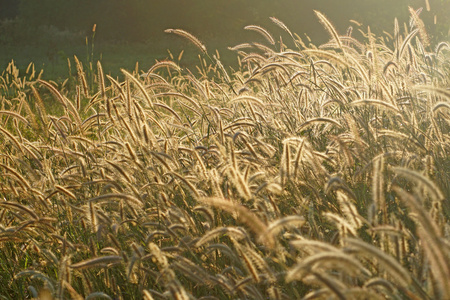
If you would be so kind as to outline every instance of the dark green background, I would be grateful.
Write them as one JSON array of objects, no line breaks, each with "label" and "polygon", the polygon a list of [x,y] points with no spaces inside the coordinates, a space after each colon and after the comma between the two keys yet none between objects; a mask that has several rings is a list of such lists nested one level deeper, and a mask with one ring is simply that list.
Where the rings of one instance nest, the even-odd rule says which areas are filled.
[{"label": "dark green background", "polygon": [[[90,29],[94,23],[98,24],[100,38],[124,40],[132,42],[142,42],[159,36],[164,29],[170,27],[182,27],[206,38],[219,35],[229,38],[235,36],[244,26],[252,23],[267,24],[269,16],[275,16],[299,33],[308,32],[311,36],[320,35],[312,10],[319,10],[326,14],[340,29],[345,29],[350,18],[366,24],[370,24],[376,29],[389,29],[395,16],[405,20],[408,15],[408,5],[416,8],[425,7],[425,0],[281,0],[155,0],[151,1],[139,0],[23,0],[16,1],[2,0],[1,16],[11,18],[18,17],[24,21],[24,31],[34,30],[43,25],[53,25],[60,29],[83,31]],[[442,28],[430,26],[432,31],[448,29],[450,14],[450,0],[430,0],[431,12],[423,11],[423,16],[430,25],[432,16],[437,15]]]},{"label": "dark green background", "polygon": [[[362,28],[367,32],[367,25],[371,25],[371,30],[379,34],[385,31],[392,33],[395,16],[402,23],[409,21],[408,5],[416,9],[423,7],[422,16],[433,41],[447,39],[450,26],[450,0],[430,0],[431,11],[426,11],[424,0],[196,0],[56,0],[0,0],[0,45],[2,49],[0,57],[2,68],[13,58],[23,65],[33,60],[39,66],[51,65],[54,70],[55,64],[74,54],[86,56],[86,36],[91,41],[93,24],[97,24],[95,39],[95,59],[104,59],[106,64],[122,57],[123,67],[131,67],[138,60],[144,60],[144,64],[167,57],[167,47],[176,52],[186,47],[186,43],[177,41],[177,37],[168,35],[163,32],[165,28],[181,28],[191,32],[198,37],[213,51],[218,48],[227,59],[226,47],[249,41],[261,41],[260,36],[255,33],[244,30],[244,26],[254,24],[263,26],[273,33],[274,37],[282,36],[287,41],[287,36],[268,19],[273,16],[284,22],[291,30],[303,37],[305,32],[317,45],[328,39],[325,31],[316,19],[313,10],[320,10],[330,19],[340,33],[344,33],[352,19],[364,24]],[[435,15],[438,23],[434,24]]]}]

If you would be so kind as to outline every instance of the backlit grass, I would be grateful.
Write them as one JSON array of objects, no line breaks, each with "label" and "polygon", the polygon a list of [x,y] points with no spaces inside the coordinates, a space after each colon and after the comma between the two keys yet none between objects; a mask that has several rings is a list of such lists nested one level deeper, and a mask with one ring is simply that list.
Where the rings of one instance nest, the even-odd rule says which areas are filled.
[{"label": "backlit grass", "polygon": [[352,28],[340,36],[323,13],[315,12],[331,39],[320,47],[301,40],[278,19],[272,19],[277,28],[292,39],[280,41],[276,35],[254,24],[245,28],[263,36],[265,43],[246,43],[232,47],[239,60],[239,69],[230,69],[200,41],[185,31],[169,29],[197,46],[201,60],[196,70],[180,66],[177,59],[160,61],[144,72],[122,69],[120,78],[104,74],[101,63],[86,66],[76,59],[72,68],[78,72],[72,83],[45,82],[31,66],[21,74],[13,63],[1,75],[0,142],[0,290],[6,299],[40,298],[45,299],[190,299],[388,299],[450,299],[449,202],[449,137],[450,65],[449,44],[428,45],[427,33],[413,10],[411,24],[403,26],[395,22],[393,34],[377,37],[366,31],[364,41],[352,38]]}]

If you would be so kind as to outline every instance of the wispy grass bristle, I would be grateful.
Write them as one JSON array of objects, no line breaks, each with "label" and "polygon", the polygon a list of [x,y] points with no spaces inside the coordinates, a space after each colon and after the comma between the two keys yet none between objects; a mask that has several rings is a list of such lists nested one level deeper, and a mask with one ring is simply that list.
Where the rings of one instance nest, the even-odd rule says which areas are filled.
[{"label": "wispy grass bristle", "polygon": [[165,32],[168,33],[173,33],[177,35],[181,36],[189,40],[197,47],[203,52],[201,53],[206,53],[207,51],[206,47],[201,43],[199,39],[198,39],[190,33],[185,31],[181,29],[166,29]]},{"label": "wispy grass bristle", "polygon": [[275,43],[274,39],[268,31],[260,26],[256,25],[248,25],[244,27],[244,29],[249,30],[251,30],[260,33],[270,44],[274,45]]}]

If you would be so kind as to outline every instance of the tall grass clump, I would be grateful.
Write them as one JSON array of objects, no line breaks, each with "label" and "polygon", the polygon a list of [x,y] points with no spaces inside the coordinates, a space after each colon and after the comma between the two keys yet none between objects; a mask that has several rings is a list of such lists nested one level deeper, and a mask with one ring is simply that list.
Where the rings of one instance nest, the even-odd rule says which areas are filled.
[{"label": "tall grass clump", "polygon": [[354,39],[351,29],[341,36],[323,13],[315,12],[331,39],[321,46],[304,43],[278,19],[271,19],[289,38],[277,41],[267,29],[252,24],[245,28],[265,36],[266,43],[246,43],[233,47],[240,61],[238,70],[227,69],[195,36],[179,28],[166,31],[188,39],[200,50],[201,63],[195,74],[172,61],[160,61],[143,74],[123,70],[121,79],[105,75],[99,62],[91,84],[87,84],[82,63],[76,59],[79,81],[74,90],[65,90],[57,83],[41,79],[31,67],[22,75],[12,62],[1,75],[0,140],[0,289],[5,299],[31,298],[60,299],[236,299],[450,299],[449,153],[450,49],[448,42],[431,45],[417,13],[413,10],[410,24],[402,27],[395,21],[393,34],[376,38],[368,28],[362,40]]}]

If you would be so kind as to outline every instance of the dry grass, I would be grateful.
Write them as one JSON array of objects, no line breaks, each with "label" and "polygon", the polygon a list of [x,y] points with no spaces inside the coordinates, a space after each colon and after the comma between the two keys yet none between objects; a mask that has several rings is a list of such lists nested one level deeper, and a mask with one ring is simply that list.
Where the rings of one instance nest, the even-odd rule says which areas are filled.
[{"label": "dry grass", "polygon": [[1,75],[0,140],[0,289],[5,299],[33,298],[186,299],[323,299],[450,299],[450,258],[449,113],[450,59],[448,43],[441,43],[433,52],[418,14],[412,9],[412,22],[402,35],[396,22],[394,39],[374,37],[369,30],[366,41],[356,41],[350,33],[341,37],[322,13],[315,12],[332,39],[322,46],[304,45],[279,19],[271,20],[293,39],[280,46],[268,30],[255,25],[245,27],[264,36],[269,45],[254,43],[235,46],[241,67],[233,72],[223,66],[218,55],[210,56],[205,46],[191,34],[179,29],[167,30],[192,41],[202,54],[196,75],[170,61],[159,62],[144,74],[123,70],[122,81],[103,74],[102,66],[97,64],[96,89],[89,90],[80,60],[75,59],[80,82],[69,92],[61,85],[39,79],[31,67],[21,76],[12,62]]}]

